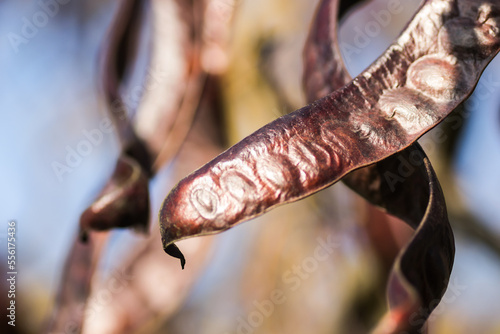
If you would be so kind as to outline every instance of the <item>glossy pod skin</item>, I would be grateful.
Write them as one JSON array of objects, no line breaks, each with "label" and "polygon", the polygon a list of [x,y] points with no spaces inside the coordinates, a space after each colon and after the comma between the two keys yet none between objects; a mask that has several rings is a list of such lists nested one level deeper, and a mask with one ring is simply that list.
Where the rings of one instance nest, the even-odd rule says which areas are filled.
[{"label": "glossy pod skin", "polygon": [[[165,199],[159,215],[164,248],[175,241],[191,236],[209,234],[225,230],[241,222],[257,216],[278,205],[301,199],[336,182],[351,171],[384,159],[404,149],[446,117],[460,102],[470,95],[484,68],[499,50],[500,42],[498,34],[498,7],[481,1],[455,1],[433,0],[426,1],[397,41],[368,69],[344,87],[305,107],[278,119],[260,129],[181,181]],[[459,36],[454,28],[458,21],[462,28]],[[462,38],[465,31],[476,39]]]}]

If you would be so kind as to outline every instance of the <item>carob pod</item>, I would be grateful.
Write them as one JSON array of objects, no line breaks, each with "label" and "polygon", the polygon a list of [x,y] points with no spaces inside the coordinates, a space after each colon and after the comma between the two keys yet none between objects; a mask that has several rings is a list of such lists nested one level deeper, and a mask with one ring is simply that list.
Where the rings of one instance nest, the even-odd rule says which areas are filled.
[{"label": "carob pod", "polygon": [[118,161],[112,176],[94,203],[82,213],[80,220],[80,226],[83,231],[91,230],[107,230],[119,227],[134,227],[145,233],[148,226],[150,212],[149,205],[148,177],[136,161],[126,156],[121,156]]},{"label": "carob pod", "polygon": [[131,227],[144,233],[148,232],[150,216],[148,180],[151,175],[151,166],[150,155],[145,145],[135,134],[120,92],[121,87],[137,50],[140,26],[142,21],[146,4],[141,0],[124,0],[119,3],[100,55],[101,88],[111,116],[118,130],[119,138],[123,148],[117,162],[113,173],[95,201],[83,212],[80,218],[81,240],[85,241],[89,230],[108,230],[121,227]]},{"label": "carob pod", "polygon": [[[190,128],[203,86],[204,78],[199,65],[199,52],[201,37],[199,15],[202,11],[202,6],[198,2],[189,3],[177,0],[161,1],[126,0],[120,2],[101,53],[100,66],[102,90],[110,112],[116,125],[123,148],[114,172],[96,201],[82,214],[80,222],[83,238],[88,229],[99,230],[108,230],[121,227],[130,227],[147,232],[149,224],[149,200],[148,181],[178,150]],[[151,48],[150,68],[144,84],[145,95],[137,111],[123,95],[121,89],[126,78],[132,67],[139,43],[141,24],[146,23],[145,17],[152,17]],[[177,60],[183,63],[177,68],[182,74],[175,84],[180,87],[165,100],[165,93],[173,83],[167,76],[167,69],[177,51],[181,53]],[[152,119],[155,128],[136,134],[132,119],[141,123],[145,119]],[[171,24],[182,28],[173,36]],[[129,117],[130,111],[136,117]]]},{"label": "carob pod", "polygon": [[[272,122],[247,137],[181,181],[170,193],[165,200],[159,214],[162,239],[165,248],[175,241],[194,236],[221,232],[239,223],[259,215],[281,204],[298,200],[329,186],[354,170],[382,160],[406,148],[441,121],[472,92],[483,70],[500,49],[498,30],[498,6],[480,1],[451,0],[428,0],[422,6],[403,33],[373,65],[348,84],[311,104]],[[477,37],[473,40],[457,36],[456,23],[460,22],[460,34]]]}]

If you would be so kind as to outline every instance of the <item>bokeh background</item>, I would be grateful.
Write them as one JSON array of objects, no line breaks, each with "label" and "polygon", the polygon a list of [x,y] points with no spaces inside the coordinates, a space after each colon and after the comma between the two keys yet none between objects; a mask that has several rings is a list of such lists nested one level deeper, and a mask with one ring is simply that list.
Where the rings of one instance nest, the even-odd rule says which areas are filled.
[{"label": "bokeh background", "polygon": [[[391,262],[412,232],[400,222],[383,215],[341,184],[299,202],[281,207],[219,235],[183,241],[178,244],[187,257],[187,268],[181,272],[178,261],[162,253],[156,216],[162,200],[179,179],[268,122],[305,104],[301,86],[302,51],[317,0],[244,0],[225,3],[236,7],[227,40],[227,57],[217,78],[224,144],[207,142],[203,119],[200,115],[179,154],[151,182],[152,210],[150,237],[126,230],[112,232],[93,279],[91,296],[84,312],[83,333],[201,333],[205,334],[246,333],[366,333],[385,312],[385,282]],[[110,133],[60,182],[52,163],[65,161],[68,146],[73,149],[84,138],[83,131],[98,128],[107,111],[98,88],[97,56],[119,1],[115,0],[72,0],[60,5],[58,13],[20,42],[13,42],[14,35],[22,36],[26,20],[33,20],[46,1],[0,1],[0,268],[7,273],[7,222],[17,221],[17,328],[5,327],[5,315],[0,327],[9,333],[44,333],[55,310],[55,297],[61,285],[66,258],[77,234],[79,215],[95,198],[112,172],[120,149],[116,131]],[[500,193],[500,60],[497,56],[484,73],[474,95],[457,111],[453,122],[446,122],[419,140],[433,163],[444,190],[457,245],[455,264],[449,286],[444,299],[429,321],[429,333],[500,333]],[[387,8],[387,1],[377,0],[350,14],[341,24],[340,37],[345,63],[354,77],[379,56],[404,27],[419,5],[418,1],[398,0],[400,11],[391,15],[387,24],[377,21],[377,13]],[[332,245],[327,260],[317,261],[314,250],[326,243]],[[2,279],[1,302],[6,302],[6,280]],[[370,21],[380,28],[366,33]],[[62,332],[76,332],[70,322]]]}]

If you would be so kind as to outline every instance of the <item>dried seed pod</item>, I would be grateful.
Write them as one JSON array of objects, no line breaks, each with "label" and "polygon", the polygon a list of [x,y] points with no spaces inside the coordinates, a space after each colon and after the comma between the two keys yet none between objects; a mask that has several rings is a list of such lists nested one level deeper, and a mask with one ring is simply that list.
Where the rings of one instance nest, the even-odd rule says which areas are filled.
[{"label": "dried seed pod", "polygon": [[152,165],[153,172],[157,171],[177,153],[191,127],[193,120],[205,83],[206,75],[201,66],[202,30],[204,5],[202,1],[168,0],[151,0],[151,39],[147,42],[151,43],[151,58],[149,63],[147,80],[141,88],[144,94],[133,123],[138,137],[145,142],[153,158]]},{"label": "dried seed pod", "polygon": [[[161,224],[163,242],[165,247],[174,241],[192,236],[219,232],[263,213],[278,205],[303,198],[334,183],[351,171],[384,159],[408,146],[445,117],[470,94],[484,68],[499,50],[500,39],[496,38],[494,45],[487,57],[475,57],[473,61],[457,57],[457,64],[468,74],[463,82],[447,85],[446,89],[454,92],[453,96],[448,95],[435,98],[429,87],[410,88],[406,80],[406,74],[411,65],[423,56],[433,54],[438,43],[438,33],[441,28],[430,18],[439,17],[443,26],[447,21],[463,15],[455,8],[461,1],[428,0],[420,9],[401,36],[373,65],[346,86],[307,106],[272,122],[241,141],[213,160],[181,181],[170,193],[165,200],[159,215]],[[419,120],[428,115],[434,122],[399,122],[395,119],[388,119],[379,106],[380,96],[388,91],[405,87],[422,103],[415,103],[415,118]],[[244,202],[235,198],[221,187],[221,175],[237,166],[255,186]],[[298,150],[297,143],[305,144],[314,143],[309,158],[323,161],[319,169],[309,171],[306,182],[300,181],[300,172],[289,153]]]},{"label": "dried seed pod", "polygon": [[107,236],[97,232],[89,232],[88,239],[85,243],[80,242],[80,237],[75,238],[64,265],[63,274],[59,285],[59,289],[54,303],[52,316],[48,322],[44,333],[63,333],[68,330],[68,324],[71,324],[72,331],[80,333],[85,318],[85,314],[82,310],[82,306],[86,304],[88,294],[89,296],[94,271],[98,264],[100,255],[106,243]]},{"label": "dried seed pod", "polygon": [[99,196],[90,207],[83,212],[80,219],[80,226],[83,231],[90,230],[106,230],[118,227],[133,227],[143,232],[147,232],[149,223],[149,203],[148,178],[136,161],[126,156],[121,156],[118,161],[114,172],[110,180],[106,185]]},{"label": "dried seed pod", "polygon": [[[344,65],[338,43],[336,43],[337,37],[337,21],[348,8],[339,8],[339,1],[320,1],[303,53],[304,63],[303,85],[307,100],[312,101],[316,100],[325,96],[349,82],[351,78]],[[344,1],[340,6],[347,4],[353,5],[360,1]]]},{"label": "dried seed pod", "polygon": [[119,2],[113,21],[105,38],[100,52],[99,67],[101,90],[104,98],[109,107],[109,111],[117,127],[120,138],[125,146],[134,141],[136,137],[129,121],[129,117],[128,113],[131,106],[127,104],[122,97],[121,89],[126,76],[130,70],[131,65],[136,55],[139,42],[139,33],[145,11],[145,4],[143,0],[124,0]]},{"label": "dried seed pod", "polygon": [[[116,124],[123,147],[122,160],[118,162],[116,171],[102,192],[101,196],[82,216],[80,225],[83,230],[94,228],[100,230],[127,226],[147,230],[148,218],[149,209],[141,205],[149,205],[149,195],[147,191],[147,182],[141,178],[137,180],[136,195],[144,198],[138,198],[136,206],[124,206],[120,203],[109,203],[109,207],[101,212],[100,208],[104,198],[109,199],[109,193],[126,197],[130,189],[118,187],[129,187],[122,178],[123,172],[128,176],[125,165],[131,170],[141,169],[138,173],[149,178],[167,161],[173,156],[180,146],[190,127],[203,85],[203,77],[199,64],[199,50],[201,41],[200,22],[194,20],[202,10],[199,4],[190,4],[174,0],[166,1],[152,1],[151,6],[147,5],[141,0],[127,0],[120,3],[101,54],[101,68],[103,93]],[[146,8],[153,12],[153,33],[152,72],[155,82],[149,82],[150,76],[144,86],[139,88],[146,90],[145,100],[136,117],[140,126],[147,119],[152,120],[155,131],[144,131],[139,125],[139,135],[136,135],[128,116],[135,106],[127,102],[121,91],[126,75],[130,71],[139,41],[139,29],[146,13]],[[172,60],[171,51],[180,51],[181,55],[176,57],[183,63],[178,69],[182,74],[179,81],[175,82],[177,88],[170,99],[165,100],[164,93],[173,82],[166,79],[166,71]],[[171,24],[180,27],[178,39],[173,37]],[[165,48],[164,40],[169,39],[171,49]],[[117,196],[116,200],[121,202],[131,200]],[[134,208],[139,210],[135,215],[130,211]],[[109,212],[112,208],[118,212]]]},{"label": "dried seed pod", "polygon": [[144,144],[136,135],[130,123],[127,109],[121,95],[121,87],[137,50],[140,26],[143,18],[145,6],[143,0],[126,0],[119,3],[100,55],[100,62],[101,88],[110,114],[116,125],[123,150],[112,176],[92,205],[83,212],[80,218],[81,240],[85,242],[87,230],[108,230],[119,227],[131,227],[143,232],[147,232],[149,225],[149,203],[148,178],[152,175],[150,154]]}]

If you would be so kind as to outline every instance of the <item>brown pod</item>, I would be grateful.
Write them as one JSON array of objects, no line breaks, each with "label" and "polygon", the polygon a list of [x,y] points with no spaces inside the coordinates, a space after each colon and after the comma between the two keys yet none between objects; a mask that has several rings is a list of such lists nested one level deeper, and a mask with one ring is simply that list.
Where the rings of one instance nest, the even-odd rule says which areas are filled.
[{"label": "brown pod", "polygon": [[110,180],[106,185],[99,196],[90,207],[83,212],[80,219],[80,226],[82,231],[93,230],[107,230],[118,227],[133,227],[143,232],[147,232],[149,223],[150,212],[149,205],[148,178],[136,161],[126,156],[121,156],[118,161],[114,172]]},{"label": "brown pod", "polygon": [[[263,213],[278,205],[301,199],[334,183],[351,171],[375,163],[403,150],[441,121],[472,92],[484,68],[499,50],[500,40],[496,34],[493,40],[477,40],[478,47],[491,51],[487,54],[463,53],[453,50],[447,53],[439,48],[438,37],[448,21],[462,17],[477,20],[478,11],[461,11],[463,6],[474,5],[479,8],[480,1],[450,0],[427,0],[401,35],[378,60],[346,86],[311,104],[272,122],[241,141],[213,160],[181,181],[165,199],[159,214],[164,248],[174,241],[191,236],[220,232]],[[411,70],[412,66],[418,66],[419,62],[428,61],[425,56],[439,57],[446,71],[450,67],[457,82],[435,80],[426,74]],[[498,21],[488,20],[489,24]]]},{"label": "brown pod", "polygon": [[121,140],[124,145],[135,140],[135,135],[130,123],[128,113],[131,106],[123,99],[121,90],[125,80],[130,71],[138,50],[138,48],[141,26],[144,20],[145,4],[144,0],[123,0],[119,2],[110,27],[106,34],[99,56],[100,89],[109,108],[109,111],[116,126]]}]

